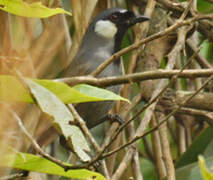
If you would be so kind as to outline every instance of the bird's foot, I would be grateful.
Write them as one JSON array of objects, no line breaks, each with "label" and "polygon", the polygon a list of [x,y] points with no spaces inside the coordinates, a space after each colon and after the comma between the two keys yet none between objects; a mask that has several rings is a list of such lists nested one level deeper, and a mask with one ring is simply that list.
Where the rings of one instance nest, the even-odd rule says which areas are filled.
[{"label": "bird's foot", "polygon": [[108,114],[107,116],[110,121],[113,122],[117,122],[122,125],[124,122],[125,122],[123,118],[117,114],[113,115],[112,114]]}]

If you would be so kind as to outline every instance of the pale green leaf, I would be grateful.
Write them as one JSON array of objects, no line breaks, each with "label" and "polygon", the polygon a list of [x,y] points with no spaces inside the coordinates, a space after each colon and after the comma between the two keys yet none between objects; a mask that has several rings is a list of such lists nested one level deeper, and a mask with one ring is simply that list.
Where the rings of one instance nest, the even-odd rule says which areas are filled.
[{"label": "pale green leaf", "polygon": [[76,154],[80,157],[82,161],[88,161],[91,159],[90,158],[86,152],[90,152],[90,149],[84,136],[79,127],[70,124],[71,121],[74,121],[73,117],[71,113],[65,105],[58,99],[56,95],[51,92],[47,89],[33,81],[27,78],[26,82],[29,86],[30,90],[37,102],[43,112],[50,116],[52,120],[54,125],[60,133],[64,136],[68,143]]}]

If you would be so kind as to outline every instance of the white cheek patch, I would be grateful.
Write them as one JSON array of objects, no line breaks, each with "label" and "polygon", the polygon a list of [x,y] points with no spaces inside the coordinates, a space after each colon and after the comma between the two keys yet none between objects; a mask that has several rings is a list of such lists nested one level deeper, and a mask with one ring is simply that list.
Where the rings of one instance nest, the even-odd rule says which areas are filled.
[{"label": "white cheek patch", "polygon": [[115,35],[117,31],[117,29],[116,25],[108,20],[99,20],[95,25],[95,32],[99,35],[103,37],[111,39],[114,38]]},{"label": "white cheek patch", "polygon": [[120,9],[120,13],[126,13],[128,11],[126,9],[122,9],[121,11]]}]

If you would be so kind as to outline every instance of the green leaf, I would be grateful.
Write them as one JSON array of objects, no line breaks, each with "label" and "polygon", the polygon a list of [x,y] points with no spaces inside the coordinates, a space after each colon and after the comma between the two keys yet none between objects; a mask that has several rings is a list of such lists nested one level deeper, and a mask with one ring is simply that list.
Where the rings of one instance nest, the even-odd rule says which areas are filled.
[{"label": "green leaf", "polygon": [[209,172],[209,171],[206,167],[205,160],[203,156],[200,156],[198,157],[200,169],[202,176],[204,180],[213,180],[213,173]]},{"label": "green leaf", "polygon": [[197,159],[198,155],[203,153],[207,147],[210,142],[211,142],[213,135],[213,128],[211,127],[209,127],[195,140],[194,141],[184,154],[183,154],[177,162],[176,167],[181,167],[185,165],[190,164],[196,161],[197,161]]},{"label": "green leaf", "polygon": [[198,0],[197,3],[197,7],[199,12],[202,13],[207,14],[208,13],[212,13],[213,11],[213,3],[209,2],[206,0]]},{"label": "green leaf", "polygon": [[[99,88],[92,86],[84,84],[80,84],[75,86],[72,88],[88,96],[87,98],[86,96],[87,100],[87,102],[91,100],[94,101],[102,101],[106,100],[104,101],[113,100],[121,100],[126,101],[130,103],[129,100],[122,97],[112,92],[105,89]],[[92,99],[92,98],[96,98],[93,100]],[[83,100],[82,98],[81,103]],[[87,99],[89,98],[91,99]]]},{"label": "green leaf", "polygon": [[36,100],[42,111],[51,117],[52,117],[53,124],[59,132],[63,135],[70,146],[79,158],[80,157],[82,161],[88,161],[91,159],[86,152],[90,152],[90,149],[84,136],[79,127],[73,125],[72,126],[70,122],[74,121],[73,117],[71,113],[65,105],[58,99],[56,95],[55,95],[47,89],[33,81],[27,78],[26,83],[27,83],[29,87],[31,92]]},{"label": "green leaf", "polygon": [[[72,88],[65,84],[60,82],[55,82],[52,80],[41,80],[35,79],[34,81],[46,88],[55,94],[62,101],[67,104],[68,103],[78,103],[83,102],[100,101],[117,100],[121,100],[128,101],[128,100],[110,91],[88,85],[83,84],[72,87]],[[34,103],[33,99],[31,96],[23,86],[18,80],[16,77],[7,75],[0,75],[0,100],[5,101],[14,101],[30,103]]]},{"label": "green leaf", "polygon": [[0,0],[0,9],[4,11],[8,12],[12,14],[25,17],[36,18],[46,18],[57,14],[61,14],[64,13],[71,16],[71,13],[60,8],[49,8],[41,4],[41,2],[36,2],[29,4],[25,2],[22,0]]},{"label": "green leaf", "polygon": [[[51,174],[51,175],[55,175],[62,176],[70,178],[85,179],[104,180],[106,179],[101,175],[101,174],[84,169],[63,171],[65,170],[64,169],[58,165],[42,157],[31,154],[12,151],[7,155],[3,155],[5,156],[1,157],[0,166],[20,169],[24,170],[37,172]],[[69,165],[72,166],[70,164],[66,163],[63,164]]]},{"label": "green leaf", "polygon": [[126,99],[112,92],[105,89],[95,87],[90,85],[82,84],[81,84],[74,86],[71,88],[67,85],[64,83],[59,82],[55,82],[51,80],[36,80],[34,81],[48,89],[55,94],[65,103],[78,103],[83,102],[100,101],[119,100],[121,100],[129,102],[128,99]]},{"label": "green leaf", "polygon": [[144,158],[140,158],[141,169],[142,175],[143,173],[143,178],[146,180],[146,179],[151,180],[157,180],[157,174],[156,169],[153,163],[150,161]]}]

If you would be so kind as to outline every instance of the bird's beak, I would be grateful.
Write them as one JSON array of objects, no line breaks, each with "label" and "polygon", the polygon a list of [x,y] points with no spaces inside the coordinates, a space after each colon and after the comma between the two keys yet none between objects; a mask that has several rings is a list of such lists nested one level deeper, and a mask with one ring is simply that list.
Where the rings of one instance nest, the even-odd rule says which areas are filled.
[{"label": "bird's beak", "polygon": [[150,20],[150,18],[146,16],[140,15],[136,16],[135,17],[130,19],[129,22],[129,26],[132,26],[138,23],[139,23]]}]

